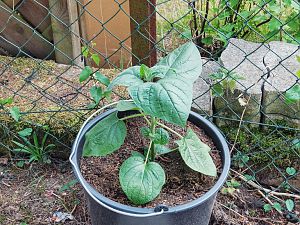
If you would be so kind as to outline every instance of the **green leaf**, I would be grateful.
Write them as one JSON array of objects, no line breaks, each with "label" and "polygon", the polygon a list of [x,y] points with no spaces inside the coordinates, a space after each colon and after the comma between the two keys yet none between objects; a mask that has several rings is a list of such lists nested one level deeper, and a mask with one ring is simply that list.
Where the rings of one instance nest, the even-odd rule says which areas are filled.
[{"label": "green leaf", "polygon": [[296,139],[292,140],[292,147],[296,149],[300,149],[300,139]]},{"label": "green leaf", "polygon": [[213,43],[213,37],[205,37],[207,38],[203,38],[201,41],[203,44],[208,45],[212,45]]},{"label": "green leaf", "polygon": [[213,85],[212,88],[212,95],[215,96],[223,96],[224,94],[223,86],[219,83],[217,83]]},{"label": "green leaf", "polygon": [[17,162],[16,165],[17,167],[22,168],[23,168],[23,167],[25,163],[25,161],[21,160]]},{"label": "green leaf", "polygon": [[155,131],[154,140],[153,139],[154,144],[166,145],[169,141],[169,135],[167,131],[165,129],[161,128],[157,128]]},{"label": "green leaf", "polygon": [[192,39],[192,34],[191,29],[185,29],[181,34],[181,38],[184,39],[188,39],[188,40]]},{"label": "green leaf", "polygon": [[78,183],[78,180],[76,179],[74,179],[69,182],[63,185],[59,190],[59,192],[63,192],[68,191],[72,188],[71,187]]},{"label": "green leaf", "polygon": [[108,89],[110,90],[114,88],[112,87],[119,86],[126,86],[126,87],[135,85],[139,85],[144,83],[142,79],[140,77],[140,66],[134,66],[127,69],[122,72],[109,84]]},{"label": "green leaf", "polygon": [[280,204],[281,203],[276,202],[273,204],[273,208],[279,212],[282,212],[282,208]]},{"label": "green leaf", "polygon": [[86,66],[85,67],[82,71],[79,76],[79,81],[82,82],[88,79],[89,77],[93,72],[94,71],[90,68],[92,67]]},{"label": "green leaf", "polygon": [[175,151],[171,149],[164,145],[156,144],[154,146],[155,151],[157,155],[161,155],[169,153],[173,151]]},{"label": "green leaf", "polygon": [[285,202],[287,210],[291,212],[292,211],[293,211],[295,205],[293,200],[291,199],[287,199]]},{"label": "green leaf", "polygon": [[82,54],[85,58],[87,58],[89,53],[89,49],[88,46],[84,46],[81,48]]},{"label": "green leaf", "polygon": [[124,111],[133,110],[137,110],[138,108],[132,101],[128,101],[120,100],[117,105],[117,107],[116,107],[118,111]]},{"label": "green leaf", "polygon": [[150,135],[151,131],[149,127],[141,127],[140,131],[142,135],[146,138],[150,137]]},{"label": "green leaf", "polygon": [[292,175],[296,174],[296,169],[292,167],[287,167],[286,169],[286,173],[291,176],[294,176]]},{"label": "green leaf", "polygon": [[152,80],[151,71],[149,67],[143,64],[140,66],[140,75],[141,79],[145,80],[150,81]]},{"label": "green leaf", "polygon": [[187,132],[186,136],[182,139],[177,141],[174,141],[178,144],[179,148],[179,151],[185,163],[192,169],[206,175],[212,176],[216,176],[217,174],[216,166],[215,166],[213,161],[209,153],[210,149],[210,147],[208,146],[200,140],[196,134],[190,129],[188,129]]},{"label": "green leaf", "polygon": [[113,152],[121,147],[124,142],[125,138],[127,132],[125,123],[121,120],[119,120],[117,116],[117,112],[116,111],[97,123],[91,130],[86,133],[85,137],[85,141],[83,149],[83,156],[104,156]]},{"label": "green leaf", "polygon": [[27,128],[23,129],[23,130],[18,132],[19,135],[23,137],[26,137],[31,135],[33,130],[31,129],[33,128]]},{"label": "green leaf", "polygon": [[0,105],[12,104],[11,103],[13,102],[13,98],[6,98],[4,99],[0,99]]},{"label": "green leaf", "polygon": [[272,206],[269,204],[265,204],[263,207],[264,211],[266,212],[270,212],[272,210]]},{"label": "green leaf", "polygon": [[102,97],[102,89],[101,87],[93,86],[90,90],[91,97],[92,97],[95,102],[95,104],[98,104]]},{"label": "green leaf", "polygon": [[145,163],[143,158],[139,156],[132,156],[124,161],[120,168],[119,176],[120,182],[122,188],[129,200],[138,205],[147,203],[149,202],[158,196],[162,188],[165,183],[165,174],[163,168],[159,164],[155,162],[151,162]]},{"label": "green leaf", "polygon": [[164,78],[167,72],[170,70],[176,73],[176,70],[172,68],[168,67],[170,66],[160,65],[156,65],[152,67],[151,70],[151,71],[153,78],[156,77],[160,78]]},{"label": "green leaf", "polygon": [[98,70],[95,74],[95,79],[106,86],[108,86],[110,83],[110,81],[105,75],[101,74]]},{"label": "green leaf", "polygon": [[300,85],[298,84],[295,85],[287,91],[286,91],[285,95],[286,103],[288,104],[292,104],[298,102],[300,99]]},{"label": "green leaf", "polygon": [[10,109],[10,113],[13,118],[16,122],[18,122],[21,116],[19,108],[16,106],[15,106]]},{"label": "green leaf", "polygon": [[132,156],[136,156],[141,157],[144,159],[145,159],[145,156],[141,153],[136,151],[132,151],[131,154]]},{"label": "green leaf", "polygon": [[182,79],[180,80],[189,80],[191,84],[192,83],[199,77],[202,71],[202,63],[200,54],[198,49],[194,43],[193,42],[189,42],[176,49],[158,62],[157,66],[166,66],[170,68],[166,71],[165,72],[165,76],[166,78],[170,76],[173,77],[178,77]]},{"label": "green leaf", "polygon": [[100,62],[100,58],[98,54],[95,53],[91,55],[91,57],[96,64],[97,65],[99,66]]}]

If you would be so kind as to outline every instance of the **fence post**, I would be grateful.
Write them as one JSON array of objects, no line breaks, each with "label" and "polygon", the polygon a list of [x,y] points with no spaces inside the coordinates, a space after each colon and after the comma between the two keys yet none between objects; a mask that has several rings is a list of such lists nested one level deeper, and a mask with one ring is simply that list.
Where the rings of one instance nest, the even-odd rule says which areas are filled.
[{"label": "fence post", "polygon": [[143,63],[149,66],[153,66],[156,62],[157,58],[155,46],[156,38],[156,12],[155,8],[156,4],[156,0],[129,0],[131,23],[130,22],[132,37],[131,35],[132,58],[132,64],[134,65]]}]

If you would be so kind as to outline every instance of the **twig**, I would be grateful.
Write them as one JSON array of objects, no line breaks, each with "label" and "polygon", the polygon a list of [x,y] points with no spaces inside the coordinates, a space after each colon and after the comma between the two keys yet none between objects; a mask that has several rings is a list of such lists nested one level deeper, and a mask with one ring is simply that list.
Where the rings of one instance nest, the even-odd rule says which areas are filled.
[{"label": "twig", "polygon": [[288,193],[278,192],[274,191],[270,189],[265,188],[259,185],[252,181],[247,180],[243,175],[236,171],[232,169],[231,170],[231,171],[237,174],[240,179],[244,181],[248,184],[254,188],[258,189],[259,190],[263,191],[269,195],[280,196],[282,196],[292,198],[300,199],[300,195]]},{"label": "twig", "polygon": [[[257,190],[260,195],[271,205],[273,206],[274,204],[266,195],[261,192],[263,191]],[[282,216],[283,213],[282,212],[277,210],[277,212],[281,214]]]},{"label": "twig", "polygon": [[8,187],[10,187],[12,186],[6,183],[2,180],[2,184]]}]

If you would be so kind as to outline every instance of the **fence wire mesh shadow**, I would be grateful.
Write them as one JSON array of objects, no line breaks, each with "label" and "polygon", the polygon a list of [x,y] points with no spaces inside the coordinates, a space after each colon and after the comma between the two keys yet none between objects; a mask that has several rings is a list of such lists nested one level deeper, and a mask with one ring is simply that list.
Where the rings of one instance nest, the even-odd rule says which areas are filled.
[{"label": "fence wire mesh shadow", "polygon": [[[255,188],[260,188],[268,197],[276,199],[276,193],[285,193],[285,198],[300,193],[299,163],[300,155],[299,121],[300,113],[299,61],[300,51],[300,2],[293,0],[285,1],[277,0],[261,1],[239,0],[188,1],[182,0],[143,0],[111,1],[107,4],[97,0],[89,1],[58,1],[54,0],[36,1],[0,1],[0,101],[1,131],[0,150],[1,154],[11,153],[15,147],[14,140],[22,141],[18,132],[24,128],[29,127],[38,132],[40,136],[48,134],[48,142],[56,145],[55,155],[61,157],[67,157],[76,133],[87,116],[93,112],[88,105],[94,101],[89,92],[95,82],[91,80],[80,84],[78,76],[87,64],[94,70],[111,78],[115,76],[123,69],[129,66],[143,63],[151,66],[168,53],[185,42],[192,40],[196,43],[203,58],[203,71],[195,85],[193,100],[193,109],[204,115],[215,123],[226,136],[232,152],[233,162],[233,177],[237,176]],[[125,90],[120,88],[113,93],[112,100],[127,98]],[[16,107],[20,112],[20,122],[15,122],[11,116],[12,112],[16,113]],[[107,104],[107,100],[101,100],[97,107]],[[88,49],[88,57],[83,57],[85,49]],[[28,9],[36,11],[35,15],[28,13]]]}]

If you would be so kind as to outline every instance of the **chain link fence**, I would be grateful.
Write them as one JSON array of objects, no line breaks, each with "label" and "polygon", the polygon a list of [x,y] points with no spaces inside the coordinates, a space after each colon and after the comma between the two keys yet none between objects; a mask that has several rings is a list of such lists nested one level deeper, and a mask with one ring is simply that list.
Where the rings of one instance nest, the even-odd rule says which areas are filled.
[{"label": "chain link fence", "polygon": [[[2,0],[0,4],[0,126],[0,154],[11,154],[16,145],[14,141],[21,141],[19,131],[30,127],[41,137],[48,133],[47,143],[55,144],[54,157],[67,157],[73,140],[80,126],[88,115],[93,111],[88,105],[94,101],[89,92],[95,81],[79,83],[79,75],[86,64],[110,78],[115,76],[123,69],[131,65],[140,64],[154,65],[158,60],[177,47],[192,39],[197,45],[203,58],[203,71],[194,88],[193,109],[214,122],[226,136],[232,153],[232,177],[247,182],[250,187],[259,189],[277,202],[280,194],[288,198],[300,192],[300,138],[299,134],[300,104],[299,99],[300,91],[299,80],[300,61],[300,2],[296,0],[197,0],[193,1],[179,0],[142,0],[81,1],[29,0],[17,1]],[[112,96],[113,100],[127,97],[123,89],[118,89]],[[82,50],[89,48],[89,57],[83,57]],[[102,100],[98,107],[108,102]]]}]

